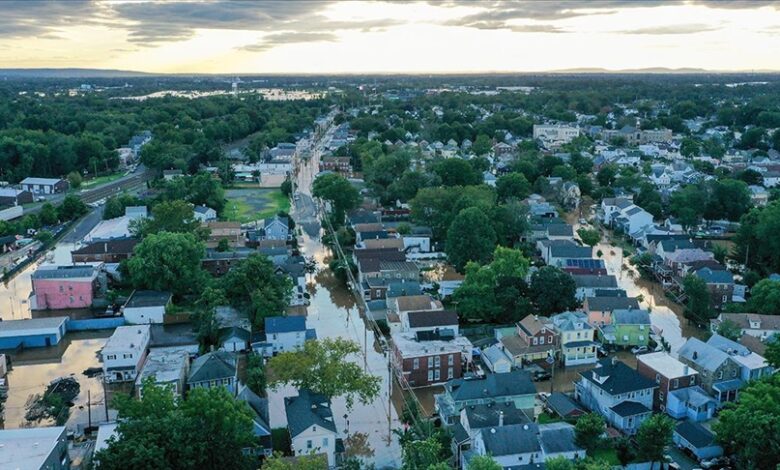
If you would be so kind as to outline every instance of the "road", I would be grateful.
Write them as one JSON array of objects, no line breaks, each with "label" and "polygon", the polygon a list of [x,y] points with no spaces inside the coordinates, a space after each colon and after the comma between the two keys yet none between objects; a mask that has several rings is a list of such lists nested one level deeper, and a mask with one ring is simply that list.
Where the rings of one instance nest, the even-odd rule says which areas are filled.
[{"label": "road", "polygon": [[[389,362],[387,354],[379,347],[377,339],[361,313],[351,292],[333,274],[327,267],[333,253],[319,240],[320,225],[311,196],[311,185],[316,175],[324,139],[333,134],[326,132],[314,145],[311,159],[308,164],[300,163],[296,174],[297,198],[291,214],[297,225],[304,227],[304,234],[299,239],[303,256],[314,258],[317,265],[317,272],[309,277],[308,291],[311,296],[311,303],[307,308],[307,327],[316,329],[318,338],[342,338],[351,340],[360,345],[363,353],[350,359],[381,380],[379,396],[369,404],[356,403],[352,409],[347,409],[345,400],[336,397],[332,402],[335,422],[340,435],[345,439],[347,454],[363,458],[380,468],[399,468],[401,464],[401,447],[392,430],[400,428],[399,411],[395,405],[403,400],[400,389],[392,385],[388,367]],[[286,425],[283,400],[285,396],[295,395],[296,391],[291,387],[283,387],[275,390],[269,390],[269,404],[272,428]]]}]

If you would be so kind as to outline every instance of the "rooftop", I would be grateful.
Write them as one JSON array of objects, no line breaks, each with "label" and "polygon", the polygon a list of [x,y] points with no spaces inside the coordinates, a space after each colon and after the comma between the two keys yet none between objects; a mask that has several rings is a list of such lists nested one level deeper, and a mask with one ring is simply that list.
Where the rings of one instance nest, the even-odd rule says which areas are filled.
[{"label": "rooftop", "polygon": [[97,271],[93,265],[71,265],[49,266],[43,265],[36,270],[32,275],[32,279],[70,279],[91,278],[97,275]]},{"label": "rooftop", "polygon": [[436,354],[458,353],[458,352],[470,354],[473,346],[471,342],[466,338],[462,336],[454,337],[450,339],[443,339],[432,336],[430,340],[420,340],[418,336],[412,333],[396,333],[392,335],[392,340],[394,345],[404,358],[426,356]]},{"label": "rooftop", "polygon": [[124,306],[126,308],[135,308],[152,307],[165,306],[169,303],[172,296],[170,292],[147,290],[135,290]]},{"label": "rooftop", "polygon": [[596,387],[611,395],[617,395],[647,389],[656,388],[658,384],[646,378],[622,362],[608,358],[599,361],[597,367],[591,370],[579,372],[582,379],[589,381]]},{"label": "rooftop", "polygon": [[504,373],[490,374],[484,378],[470,379],[457,379],[449,381],[446,386],[455,401],[464,401],[478,399],[508,397],[522,395],[536,395],[536,388],[533,383],[529,372],[520,370],[510,372]]},{"label": "rooftop", "polygon": [[199,357],[192,362],[188,379],[188,383],[202,382],[221,379],[232,378],[236,377],[236,356],[232,353],[221,351],[211,352]]},{"label": "rooftop", "polygon": [[61,437],[65,440],[65,427],[38,427],[36,428],[12,429],[0,430],[0,468],[26,470],[36,470],[45,468],[46,459],[56,447]]},{"label": "rooftop", "polygon": [[646,365],[658,373],[667,378],[677,378],[698,374],[695,370],[684,364],[667,353],[662,351],[645,354],[637,356],[637,361]]},{"label": "rooftop", "polygon": [[516,454],[535,453],[541,451],[541,446],[537,434],[538,428],[536,424],[522,424],[502,426],[483,429],[481,433],[485,446],[485,450],[491,455],[497,457]]},{"label": "rooftop", "polygon": [[28,319],[0,321],[0,336],[5,336],[12,335],[19,331],[25,330],[48,329],[59,329],[68,319],[68,317],[61,316],[63,317],[51,317]]},{"label": "rooftop", "polygon": [[152,349],[149,354],[143,367],[136,380],[136,386],[140,386],[144,379],[154,376],[157,383],[172,382],[178,380],[181,376],[182,372],[188,366],[189,356],[187,352],[182,350],[160,350]]},{"label": "rooftop", "polygon": [[398,311],[426,311],[441,308],[441,304],[428,295],[412,295],[410,296],[402,296],[394,299],[397,304]]},{"label": "rooftop", "polygon": [[289,317],[274,316],[274,317],[265,317],[265,332],[269,334],[276,333],[298,332],[306,330],[306,318],[302,316],[287,316]]},{"label": "rooftop", "polygon": [[458,315],[453,311],[425,311],[421,312],[408,312],[408,319],[410,328],[432,327],[439,326],[449,326],[458,325]]},{"label": "rooftop", "polygon": [[284,398],[288,427],[291,436],[295,437],[313,425],[317,425],[324,429],[328,430],[335,433],[336,429],[330,402],[324,395],[314,393],[307,390],[300,390],[298,396]]},{"label": "rooftop", "polygon": [[150,325],[134,325],[132,326],[121,326],[116,328],[106,343],[103,349],[103,355],[110,351],[117,350],[123,351],[124,350],[146,347],[148,345],[143,343],[143,338],[149,339],[150,333]]},{"label": "rooftop", "polygon": [[677,425],[674,432],[692,445],[697,448],[709,447],[710,446],[715,445],[715,435],[702,426],[701,424],[689,421],[683,421]]},{"label": "rooftop", "polygon": [[31,177],[27,177],[19,183],[23,185],[27,184],[44,185],[53,185],[64,180],[57,178],[49,178]]},{"label": "rooftop", "polygon": [[689,338],[685,344],[678,350],[678,357],[685,358],[709,371],[714,371],[725,361],[729,359],[729,355],[713,346],[706,343],[696,338]]}]

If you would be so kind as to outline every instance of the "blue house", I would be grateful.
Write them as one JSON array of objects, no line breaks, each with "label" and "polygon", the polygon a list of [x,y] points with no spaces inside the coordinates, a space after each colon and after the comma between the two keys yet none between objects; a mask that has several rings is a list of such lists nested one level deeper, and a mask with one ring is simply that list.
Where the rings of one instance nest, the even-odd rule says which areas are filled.
[{"label": "blue house", "polygon": [[700,424],[688,421],[683,421],[676,426],[673,435],[673,441],[677,446],[688,449],[700,460],[715,458],[723,455],[723,449],[715,442],[715,435]]},{"label": "blue house", "polygon": [[66,332],[68,317],[52,317],[48,318],[43,318],[0,321],[0,349],[15,349],[19,347],[31,348],[32,347],[46,347],[58,344]]},{"label": "blue house", "polygon": [[675,419],[687,419],[694,422],[706,421],[712,418],[717,407],[717,401],[699,386],[693,386],[675,390],[669,392],[666,405],[666,412]]}]

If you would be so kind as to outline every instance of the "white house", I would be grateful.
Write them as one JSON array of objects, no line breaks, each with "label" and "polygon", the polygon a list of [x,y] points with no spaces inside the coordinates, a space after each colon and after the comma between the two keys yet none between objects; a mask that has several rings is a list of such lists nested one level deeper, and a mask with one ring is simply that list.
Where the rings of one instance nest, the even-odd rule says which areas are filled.
[{"label": "white house", "polygon": [[226,327],[219,330],[219,340],[221,345],[219,349],[222,351],[237,352],[246,350],[250,339],[250,332],[244,328],[238,327]]},{"label": "white house", "polygon": [[146,358],[151,334],[149,325],[139,325],[135,326],[121,326],[116,329],[103,348],[101,352],[104,376],[107,382],[115,382],[134,381]]},{"label": "white house", "polygon": [[294,455],[323,454],[327,456],[328,468],[335,468],[338,463],[339,453],[336,448],[343,449],[343,444],[339,439],[329,399],[323,395],[318,394],[305,390],[300,390],[298,396],[292,397],[285,397],[284,401],[287,420],[287,426],[291,441],[291,449]]},{"label": "white house", "polygon": [[284,217],[275,216],[264,220],[264,239],[269,240],[281,240],[286,241],[290,238],[289,223],[288,219]]},{"label": "white house", "polygon": [[215,210],[211,208],[204,205],[199,206],[194,206],[194,218],[199,221],[203,223],[217,220],[217,214]]},{"label": "white house", "polygon": [[164,316],[166,309],[171,302],[172,296],[171,292],[166,292],[146,290],[135,290],[122,309],[123,314],[127,323],[134,324],[162,324],[164,321]]},{"label": "white house", "polygon": [[474,453],[467,453],[461,467],[466,469],[469,455],[490,455],[502,468],[537,468],[532,464],[543,464],[546,460],[561,457],[570,460],[585,458],[586,453],[584,449],[576,444],[574,426],[567,423],[552,423],[539,425],[531,423],[502,425],[482,429],[474,436],[472,449]]},{"label": "white house", "polygon": [[[165,386],[169,388],[175,396],[182,397],[185,390],[187,376],[189,369],[189,354],[185,349],[175,348],[152,348],[149,353],[143,366],[136,379],[135,385],[137,396],[141,399],[143,391],[143,383],[147,378],[152,377],[155,384]],[[144,328],[151,328],[148,326],[141,326]]]},{"label": "white house", "polygon": [[187,383],[190,390],[199,387],[203,388],[224,387],[235,396],[237,393],[239,383],[237,373],[237,358],[234,353],[223,351],[218,351],[205,354],[197,358],[192,362],[187,380]]},{"label": "white house", "polygon": [[311,339],[316,339],[316,334],[315,329],[306,329],[306,318],[301,316],[293,316],[283,317],[278,316],[265,318],[265,341],[257,342],[252,343],[252,349],[266,357],[270,357],[279,353],[298,350],[302,349],[306,340]]}]

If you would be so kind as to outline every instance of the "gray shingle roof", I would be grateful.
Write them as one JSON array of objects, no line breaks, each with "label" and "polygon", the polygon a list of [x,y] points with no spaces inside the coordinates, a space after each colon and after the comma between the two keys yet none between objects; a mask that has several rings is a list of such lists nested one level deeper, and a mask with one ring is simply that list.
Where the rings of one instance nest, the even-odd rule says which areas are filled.
[{"label": "gray shingle roof", "polygon": [[709,431],[701,425],[701,424],[689,421],[683,421],[677,425],[674,432],[695,447],[699,449],[715,445],[715,435]]},{"label": "gray shingle roof", "polygon": [[611,407],[611,410],[618,414],[618,415],[622,417],[626,417],[633,416],[641,414],[649,413],[652,411],[644,405],[640,403],[632,401],[623,401]]},{"label": "gray shingle roof", "polygon": [[481,433],[485,446],[487,452],[493,456],[499,456],[539,452],[542,449],[537,436],[538,427],[534,424],[519,424],[482,429]]},{"label": "gray shingle roof", "polygon": [[615,324],[632,325],[650,325],[650,313],[648,310],[638,309],[622,309],[613,311],[613,320]]},{"label": "gray shingle roof", "polygon": [[[607,358],[599,361],[598,366],[592,370],[580,372],[580,376],[585,380],[590,381],[596,387],[611,395],[615,395],[658,387],[657,384],[643,376],[622,362],[617,361],[613,364],[611,359]],[[598,376],[602,380],[595,380],[594,375]]]},{"label": "gray shingle roof", "polygon": [[32,275],[32,279],[58,279],[65,278],[69,279],[80,278],[85,278],[92,277],[95,272],[94,266],[74,265],[72,266],[58,266],[55,268],[38,268]]},{"label": "gray shingle roof", "polygon": [[478,405],[469,406],[465,408],[465,414],[471,429],[478,429],[498,426],[501,413],[503,413],[503,425],[510,425],[521,424],[530,422],[529,418],[522,410],[515,408],[512,403],[504,403],[500,404]]},{"label": "gray shingle roof", "polygon": [[409,312],[408,315],[409,326],[412,328],[429,327],[458,325],[458,315],[453,311],[424,311],[422,312]]},{"label": "gray shingle roof", "polygon": [[285,410],[288,423],[288,427],[291,437],[295,437],[313,425],[316,425],[336,433],[336,427],[333,420],[333,415],[330,405],[330,401],[323,395],[314,393],[307,390],[299,390],[299,395],[294,397],[285,397]]},{"label": "gray shingle roof", "polygon": [[616,278],[614,275],[602,275],[580,274],[572,275],[578,288],[613,288],[618,286]]},{"label": "gray shingle roof", "polygon": [[159,306],[166,306],[172,297],[171,292],[147,290],[135,290],[126,303],[124,308],[137,308]]},{"label": "gray shingle roof", "polygon": [[555,454],[582,451],[583,449],[575,443],[575,429],[573,425],[566,423],[551,423],[539,426],[539,437],[542,447],[546,454]]},{"label": "gray shingle roof", "polygon": [[193,383],[231,378],[236,377],[236,362],[235,355],[227,352],[218,351],[216,352],[211,352],[199,357],[193,361],[188,378],[188,383]]},{"label": "gray shingle roof", "polygon": [[614,311],[624,309],[639,309],[639,304],[636,298],[630,297],[588,297],[587,300],[588,309],[592,311]]},{"label": "gray shingle roof", "polygon": [[456,379],[449,382],[447,386],[451,391],[452,398],[457,402],[462,401],[478,399],[503,397],[521,395],[535,395],[536,389],[531,379],[529,371],[513,371],[508,373],[491,374],[484,378],[480,379]]},{"label": "gray shingle roof", "polygon": [[593,253],[592,248],[573,245],[552,245],[550,248],[550,253],[552,257],[559,258],[591,258]]},{"label": "gray shingle roof", "polygon": [[712,371],[716,370],[723,362],[729,359],[728,354],[696,338],[689,338],[687,342],[679,349],[678,354],[679,358],[685,358],[707,370]]}]

